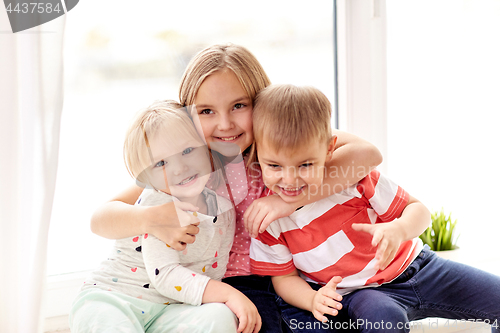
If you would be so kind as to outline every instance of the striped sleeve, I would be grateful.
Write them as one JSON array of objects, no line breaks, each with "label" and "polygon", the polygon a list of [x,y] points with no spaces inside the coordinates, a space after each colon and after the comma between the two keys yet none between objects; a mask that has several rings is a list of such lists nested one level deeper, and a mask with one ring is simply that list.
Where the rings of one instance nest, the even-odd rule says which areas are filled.
[{"label": "striped sleeve", "polygon": [[293,262],[292,255],[288,247],[281,242],[267,231],[261,233],[257,239],[251,238],[250,255],[250,263],[252,274],[263,275],[278,276],[287,274],[291,272],[295,269]]},{"label": "striped sleeve", "polygon": [[385,222],[391,221],[400,217],[409,200],[409,195],[406,191],[376,170],[373,170],[372,172],[359,182],[357,187],[359,192],[365,196],[381,220]]}]

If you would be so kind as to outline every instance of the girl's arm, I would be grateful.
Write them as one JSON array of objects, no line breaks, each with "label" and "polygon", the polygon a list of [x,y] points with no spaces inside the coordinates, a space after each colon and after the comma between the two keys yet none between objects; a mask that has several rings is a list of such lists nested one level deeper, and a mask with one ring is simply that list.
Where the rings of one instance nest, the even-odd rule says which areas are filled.
[{"label": "girl's arm", "polygon": [[92,232],[100,236],[111,239],[119,239],[129,237],[146,233],[149,228],[146,226],[147,220],[145,216],[148,207],[142,206],[134,206],[140,195],[143,189],[134,185],[123,191],[109,201],[98,208],[91,217],[91,228]]},{"label": "girl's arm", "polygon": [[197,218],[190,214],[185,213],[183,210],[197,211],[197,208],[190,204],[181,202],[169,203],[158,206],[144,206],[134,205],[142,192],[143,189],[135,185],[126,189],[117,196],[97,209],[92,216],[91,221],[91,230],[96,234],[109,239],[119,239],[147,233],[152,234],[166,243],[171,245],[175,250],[183,250],[187,243],[193,243],[195,239],[194,235],[198,233],[198,228],[192,224],[200,222]]},{"label": "girl's arm", "polygon": [[383,158],[378,148],[369,142],[353,134],[337,130],[333,130],[333,134],[337,136],[337,140],[336,147],[331,160],[326,162],[326,168],[323,188],[315,199],[314,192],[310,201],[305,200],[306,204],[313,202],[339,192],[355,184],[365,177],[375,168],[382,163]]},{"label": "girl's arm", "polygon": [[244,214],[244,220],[246,228],[252,237],[256,237],[259,232],[263,232],[271,222],[277,219],[288,216],[294,212],[297,208],[317,201],[339,192],[353,185],[365,177],[372,170],[382,162],[382,156],[380,152],[374,145],[363,139],[355,135],[337,130],[333,134],[337,136],[336,148],[334,152],[331,160],[326,163],[325,177],[323,182],[323,186],[316,191],[310,191],[308,196],[292,204],[286,203],[277,195],[261,198],[254,201],[249,207]]},{"label": "girl's arm", "polygon": [[276,293],[287,303],[301,309],[309,311],[313,314],[315,318],[322,322],[328,321],[324,314],[328,314],[333,316],[337,315],[342,306],[339,302],[343,299],[336,291],[337,284],[341,282],[341,278],[337,276],[332,278],[325,286],[316,291],[304,280],[300,276],[296,269],[287,275],[279,276],[272,276],[272,282]]},{"label": "girl's arm", "polygon": [[211,303],[215,302],[220,303],[225,303],[238,318],[239,320],[239,325],[237,331],[246,333],[259,332],[262,324],[260,316],[256,307],[246,296],[236,289],[225,283],[211,279],[206,286],[201,303]]}]

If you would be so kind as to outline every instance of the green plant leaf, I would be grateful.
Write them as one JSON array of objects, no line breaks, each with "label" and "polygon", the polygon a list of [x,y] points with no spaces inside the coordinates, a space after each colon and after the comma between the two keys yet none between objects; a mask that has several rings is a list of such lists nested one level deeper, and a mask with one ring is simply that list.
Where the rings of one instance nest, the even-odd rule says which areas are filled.
[{"label": "green plant leaf", "polygon": [[433,212],[431,215],[431,224],[420,236],[424,244],[429,245],[432,250],[437,251],[451,250],[456,248],[457,239],[456,230],[457,220],[452,221],[451,213],[447,216],[445,215],[443,207],[440,212]]}]

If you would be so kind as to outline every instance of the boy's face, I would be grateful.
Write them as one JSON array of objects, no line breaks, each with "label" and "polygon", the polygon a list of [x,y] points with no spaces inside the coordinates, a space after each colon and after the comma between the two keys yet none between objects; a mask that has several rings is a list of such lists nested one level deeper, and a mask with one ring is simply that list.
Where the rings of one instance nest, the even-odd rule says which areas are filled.
[{"label": "boy's face", "polygon": [[285,202],[290,203],[296,202],[304,197],[318,192],[323,182],[325,167],[325,163],[330,160],[335,147],[336,136],[334,136],[328,144],[318,142],[318,140],[310,140],[310,142],[290,151],[273,149],[264,142],[258,144],[257,149],[259,161],[262,169],[264,182],[267,187],[279,195]]},{"label": "boy's face", "polygon": [[211,166],[207,147],[199,140],[187,137],[174,140],[162,138],[162,134],[158,134],[149,142],[153,161],[152,166],[147,168],[149,183],[157,189],[174,196],[183,201],[188,201],[199,196],[204,188],[211,174]]}]

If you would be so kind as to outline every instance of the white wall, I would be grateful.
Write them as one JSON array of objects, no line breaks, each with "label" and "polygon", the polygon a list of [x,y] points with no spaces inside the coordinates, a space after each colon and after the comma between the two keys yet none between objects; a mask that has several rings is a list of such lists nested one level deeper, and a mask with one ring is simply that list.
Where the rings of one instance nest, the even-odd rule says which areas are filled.
[{"label": "white wall", "polygon": [[497,193],[500,183],[498,176],[500,157],[498,125],[500,121],[500,1],[492,0],[445,0],[405,1],[387,0],[388,153],[386,157],[389,175],[432,209],[444,209],[458,219],[461,233],[459,245],[464,248],[496,252],[498,236],[500,229],[500,218],[496,212],[500,197]]}]

